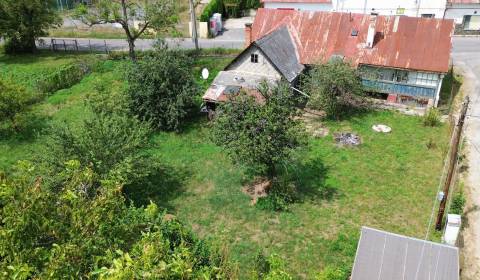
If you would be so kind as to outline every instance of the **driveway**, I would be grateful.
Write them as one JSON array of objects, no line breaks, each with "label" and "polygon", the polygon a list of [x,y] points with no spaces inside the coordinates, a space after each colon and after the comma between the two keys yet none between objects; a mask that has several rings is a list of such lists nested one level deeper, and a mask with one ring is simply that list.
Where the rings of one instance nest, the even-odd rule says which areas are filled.
[{"label": "driveway", "polygon": [[463,234],[464,240],[463,256],[464,260],[462,275],[464,280],[476,280],[480,279],[480,38],[476,37],[471,38],[465,37],[455,37],[453,41],[453,49],[452,56],[454,65],[459,68],[464,76],[463,92],[471,97],[471,102],[466,123],[466,130],[468,162],[469,169],[466,178],[466,188],[467,200],[465,226]]}]

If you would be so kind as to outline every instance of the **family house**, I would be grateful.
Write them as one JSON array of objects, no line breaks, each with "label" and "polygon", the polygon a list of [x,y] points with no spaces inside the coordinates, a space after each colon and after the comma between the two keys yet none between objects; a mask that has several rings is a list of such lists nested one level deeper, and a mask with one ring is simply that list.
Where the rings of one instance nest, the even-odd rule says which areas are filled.
[{"label": "family house", "polygon": [[[278,9],[292,9],[302,11],[332,11],[341,12],[364,13],[369,13],[374,12],[383,15],[403,15],[415,17],[429,17],[442,18],[444,14],[447,0],[387,0],[367,0],[363,1],[355,0],[262,0],[263,8]],[[449,0],[452,1],[463,1],[461,0]]]},{"label": "family house", "polygon": [[438,103],[443,77],[448,72],[451,46],[451,37],[454,27],[453,21],[428,18],[419,18],[400,16],[384,16],[348,13],[299,11],[271,9],[259,9],[252,25],[246,26],[246,49],[223,71],[218,75],[204,97],[205,101],[210,104],[224,100],[228,95],[243,88],[247,91],[254,91],[259,82],[263,80],[272,83],[283,78],[295,86],[299,76],[309,66],[328,61],[333,58],[342,58],[361,70],[363,83],[368,91],[379,93],[391,102],[402,103],[413,103],[419,106],[434,106]]}]

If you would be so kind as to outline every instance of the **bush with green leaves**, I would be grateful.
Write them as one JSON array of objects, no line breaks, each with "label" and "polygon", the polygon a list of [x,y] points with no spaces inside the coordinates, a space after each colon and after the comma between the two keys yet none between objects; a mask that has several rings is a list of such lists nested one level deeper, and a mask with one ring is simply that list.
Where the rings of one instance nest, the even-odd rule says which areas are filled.
[{"label": "bush with green leaves", "polygon": [[314,66],[305,78],[305,90],[310,96],[307,105],[310,108],[324,111],[329,118],[339,118],[347,113],[354,107],[365,104],[364,92],[359,73],[356,71],[352,65],[339,59],[333,59],[328,62]]},{"label": "bush with green leaves", "polygon": [[274,254],[267,257],[260,251],[256,256],[254,262],[255,266],[252,279],[273,280],[289,280],[294,279],[286,271],[284,262],[278,255]]},{"label": "bush with green leaves", "polygon": [[20,119],[19,120],[19,115],[23,114],[30,110],[32,105],[37,101],[38,101],[39,97],[36,97],[30,93],[23,87],[14,83],[13,81],[5,80],[0,79],[0,123],[5,123],[12,128],[17,131],[21,128],[22,123]]},{"label": "bush with green leaves", "polygon": [[204,9],[200,17],[200,21],[204,22],[208,22],[209,21],[211,16],[213,16],[214,13],[219,13],[224,14],[225,7],[224,6],[223,0],[211,0]]},{"label": "bush with green leaves", "polygon": [[277,179],[279,178],[273,180],[268,196],[259,198],[255,206],[260,209],[264,210],[277,211],[289,211],[289,205],[297,201],[297,189],[294,183],[290,182],[285,178]]},{"label": "bush with green leaves", "polygon": [[153,56],[147,57],[140,61],[131,64],[127,72],[128,87],[127,91],[129,96],[131,111],[141,119],[152,123],[153,126],[162,130],[179,130],[182,123],[193,109],[199,110],[193,107],[199,92],[199,88],[192,73],[193,61],[182,52],[159,48]]},{"label": "bush with green leaves", "polygon": [[76,64],[67,65],[62,67],[58,69],[54,72],[47,75],[42,76],[40,80],[37,81],[37,87],[41,92],[46,93],[52,93],[62,89],[68,88],[80,82],[87,73],[90,72],[90,68],[87,64],[83,63],[74,63]]},{"label": "bush with green leaves", "polygon": [[155,162],[146,154],[140,151],[148,146],[148,140],[152,129],[148,122],[141,122],[134,116],[129,115],[125,107],[128,101],[123,93],[114,93],[103,87],[97,87],[97,92],[90,95],[86,101],[87,117],[77,124],[58,124],[53,127],[47,148],[42,158],[46,170],[57,172],[66,160],[78,160],[82,166],[88,166],[102,178],[113,177],[125,184],[148,175],[155,166]]},{"label": "bush with green leaves", "polygon": [[209,244],[197,238],[176,220],[167,221],[154,203],[145,208],[138,208],[127,205],[122,193],[122,187],[115,179],[107,178],[101,182],[96,179],[98,175],[89,168],[82,168],[79,161],[68,161],[63,169],[56,175],[61,178],[60,184],[50,185],[47,178],[36,176],[35,166],[28,162],[20,162],[11,176],[0,178],[0,215],[2,219],[0,226],[0,278],[5,279],[93,279],[205,279],[230,278],[234,271],[225,256]]},{"label": "bush with green leaves", "polygon": [[6,41],[5,51],[8,53],[17,53],[32,52],[36,50],[35,40],[42,36],[48,35],[48,29],[61,25],[61,19],[58,14],[57,7],[57,2],[53,0],[2,0],[0,3],[0,37],[3,37]]},{"label": "bush with green leaves", "polygon": [[437,108],[431,108],[430,107],[423,117],[423,122],[424,126],[428,126],[433,127],[438,126],[440,123],[440,114]]},{"label": "bush with green leaves", "polygon": [[285,82],[273,87],[263,84],[259,89],[265,102],[258,102],[251,96],[244,93],[234,96],[229,101],[219,105],[218,113],[211,130],[211,137],[215,144],[223,148],[233,161],[247,167],[252,172],[263,176],[267,176],[270,180],[276,177],[279,167],[290,160],[295,150],[306,145],[306,134],[301,122],[297,119],[298,111],[296,107],[297,99]]},{"label": "bush with green leaves", "polygon": [[466,202],[466,199],[464,194],[462,190],[461,191],[454,193],[451,203],[450,209],[449,213],[454,214],[462,215],[463,213]]}]

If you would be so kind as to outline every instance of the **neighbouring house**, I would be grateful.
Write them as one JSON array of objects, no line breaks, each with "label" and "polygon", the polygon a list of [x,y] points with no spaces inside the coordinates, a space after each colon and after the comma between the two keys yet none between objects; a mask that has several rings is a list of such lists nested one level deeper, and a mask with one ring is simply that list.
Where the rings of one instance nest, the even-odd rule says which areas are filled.
[{"label": "neighbouring house", "polygon": [[421,1],[417,0],[368,0],[363,1],[355,0],[262,0],[264,8],[277,9],[292,9],[302,11],[327,11],[346,12],[370,14],[370,13],[374,12],[380,15],[404,15],[414,17],[428,17],[443,18],[447,0],[425,0]]},{"label": "neighbouring house", "polygon": [[473,33],[480,34],[480,0],[448,0],[448,1],[445,13],[445,18],[450,19],[454,19],[457,26],[456,29],[456,33]]},{"label": "neighbouring house", "polygon": [[332,0],[260,0],[264,8],[273,9],[284,9],[288,10],[309,11],[330,11],[334,10],[334,8]]},{"label": "neighbouring house", "polygon": [[444,75],[448,72],[451,46],[451,38],[454,27],[453,20],[447,20],[398,16],[383,16],[349,13],[300,11],[269,9],[258,9],[253,25],[246,25],[246,49],[223,71],[217,76],[205,95],[204,100],[213,107],[214,103],[224,101],[233,86],[239,91],[242,87],[248,91],[254,91],[261,79],[272,83],[283,78],[295,86],[300,74],[310,66],[327,61],[333,58],[343,58],[361,69],[363,83],[368,91],[379,93],[384,98],[393,103],[406,103],[424,107],[437,105],[440,95],[440,91]]},{"label": "neighbouring house", "polygon": [[455,247],[413,238],[387,232],[366,227],[362,227],[361,234],[352,271],[351,280],[398,280],[411,279],[450,280],[459,280],[459,250]]}]

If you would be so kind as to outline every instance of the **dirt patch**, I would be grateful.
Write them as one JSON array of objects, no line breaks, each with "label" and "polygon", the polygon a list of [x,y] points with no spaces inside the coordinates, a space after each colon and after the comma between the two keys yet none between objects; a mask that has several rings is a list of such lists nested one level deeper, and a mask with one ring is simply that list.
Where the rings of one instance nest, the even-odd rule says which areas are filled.
[{"label": "dirt patch", "polygon": [[251,200],[251,205],[255,205],[257,202],[259,198],[266,197],[271,186],[271,181],[270,181],[266,179],[259,179],[250,184],[243,187],[242,191],[249,196],[250,196]]},{"label": "dirt patch", "polygon": [[301,117],[301,118],[305,124],[305,127],[308,133],[312,135],[313,137],[317,138],[321,138],[326,137],[329,133],[329,129],[322,123],[322,119],[325,117],[325,113],[321,111],[319,111],[308,109],[304,109],[304,111]]},{"label": "dirt patch", "polygon": [[166,222],[172,221],[176,219],[176,216],[171,214],[165,214],[163,218],[163,221]]}]

